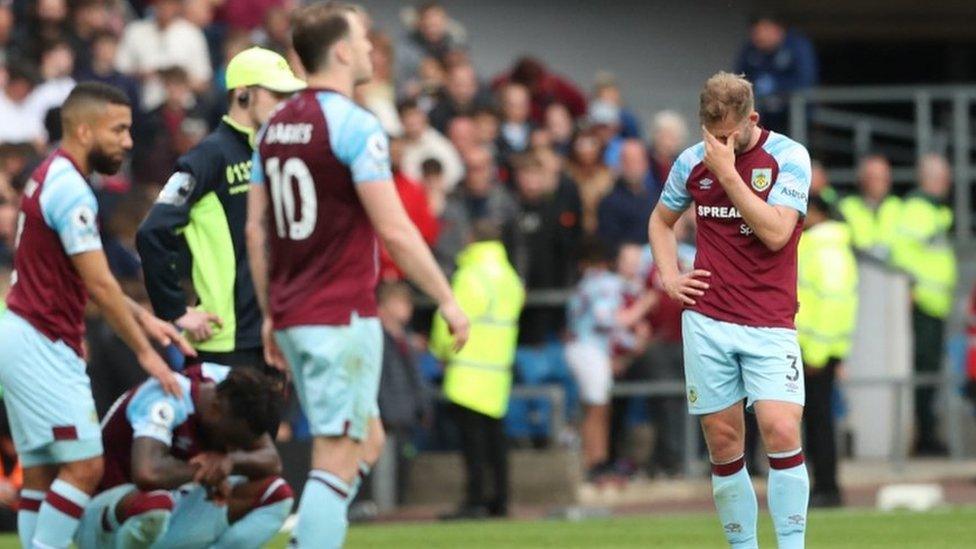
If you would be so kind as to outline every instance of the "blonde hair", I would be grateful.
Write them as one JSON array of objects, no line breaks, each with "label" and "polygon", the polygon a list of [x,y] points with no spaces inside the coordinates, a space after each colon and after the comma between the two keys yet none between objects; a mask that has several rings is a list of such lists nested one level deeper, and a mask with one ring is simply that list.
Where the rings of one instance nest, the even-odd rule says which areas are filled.
[{"label": "blonde hair", "polygon": [[743,76],[722,71],[709,78],[703,87],[700,96],[700,107],[699,114],[701,123],[707,126],[712,124],[719,123],[731,114],[740,121],[750,115],[754,108],[754,100],[752,84]]}]

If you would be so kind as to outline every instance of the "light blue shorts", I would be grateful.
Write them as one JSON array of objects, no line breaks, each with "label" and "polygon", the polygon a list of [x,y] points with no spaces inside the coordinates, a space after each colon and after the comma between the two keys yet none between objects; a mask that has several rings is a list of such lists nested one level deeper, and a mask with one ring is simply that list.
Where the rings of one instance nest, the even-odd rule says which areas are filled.
[{"label": "light blue shorts", "polygon": [[[174,507],[163,535],[152,545],[153,549],[176,547],[185,549],[210,547],[229,527],[227,515],[227,506],[215,504],[207,499],[206,489],[198,485],[188,485],[184,488],[170,491],[174,501]],[[86,508],[74,540],[80,549],[91,549],[112,548],[124,545],[121,539],[117,539],[121,527],[116,516],[116,507],[123,498],[137,489],[134,484],[123,484],[100,493],[94,497]]]},{"label": "light blue shorts", "polygon": [[3,396],[15,445],[23,467],[30,467],[45,464],[64,463],[88,459],[102,454],[101,432],[84,361],[61,340],[53,342],[18,315],[8,310],[0,313],[0,382],[4,390]]},{"label": "light blue shorts", "polygon": [[697,416],[721,411],[746,398],[749,409],[759,400],[785,401],[803,405],[805,396],[803,368],[795,330],[783,328],[758,328],[720,321],[687,309],[682,315],[682,332],[684,352],[684,365],[689,412]]},{"label": "light blue shorts", "polygon": [[379,415],[377,401],[383,354],[383,338],[381,325],[377,318],[362,318],[354,314],[349,324],[340,326],[299,326],[277,331],[276,338],[289,364],[300,403],[309,421],[311,434],[315,436],[347,436],[355,440],[365,440],[369,420]]}]

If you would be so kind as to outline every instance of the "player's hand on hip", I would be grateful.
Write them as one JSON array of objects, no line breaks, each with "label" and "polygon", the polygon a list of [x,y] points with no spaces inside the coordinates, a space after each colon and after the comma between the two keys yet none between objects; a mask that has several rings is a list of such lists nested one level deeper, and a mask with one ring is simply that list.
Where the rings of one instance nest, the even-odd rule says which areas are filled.
[{"label": "player's hand on hip", "polygon": [[703,160],[704,163],[711,173],[718,177],[721,183],[723,179],[736,173],[735,166],[735,145],[739,132],[735,131],[726,138],[725,144],[717,138],[710,134],[706,128],[702,125],[702,132],[705,152]]},{"label": "player's hand on hip", "polygon": [[274,327],[271,318],[265,318],[262,325],[262,336],[265,362],[269,365],[278,370],[287,373],[289,369],[287,362],[280,348],[274,335]]},{"label": "player's hand on hip", "polygon": [[181,317],[176,320],[175,324],[180,328],[186,331],[194,341],[201,342],[210,339],[214,333],[214,325],[218,328],[223,328],[222,320],[215,314],[188,307],[186,313]]},{"label": "player's hand on hip", "polygon": [[454,338],[454,344],[453,348],[456,353],[464,347],[469,337],[470,329],[470,322],[466,315],[454,299],[439,306],[439,312],[447,323],[450,332]]},{"label": "player's hand on hip", "polygon": [[711,273],[705,270],[697,269],[690,272],[681,274],[671,279],[663,279],[662,283],[667,294],[673,299],[688,305],[696,305],[696,298],[702,296],[709,287],[709,284],[705,281],[699,279],[711,277]]},{"label": "player's hand on hip", "polygon": [[175,375],[163,359],[153,349],[148,350],[136,356],[142,368],[151,376],[158,380],[166,393],[178,397],[182,397],[182,389]]}]

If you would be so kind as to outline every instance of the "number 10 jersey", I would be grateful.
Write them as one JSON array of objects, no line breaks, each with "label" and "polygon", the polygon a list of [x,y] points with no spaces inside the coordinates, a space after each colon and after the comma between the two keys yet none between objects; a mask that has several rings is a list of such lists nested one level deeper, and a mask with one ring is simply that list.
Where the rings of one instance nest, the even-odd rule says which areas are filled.
[{"label": "number 10 jersey", "polygon": [[300,92],[282,104],[259,134],[252,166],[252,184],[267,185],[271,211],[268,229],[270,245],[270,310],[276,330],[303,325],[345,325],[354,313],[361,317],[376,316],[375,290],[378,274],[378,247],[376,234],[355,190],[356,185],[392,180],[387,138],[375,116],[336,91],[310,88]]}]

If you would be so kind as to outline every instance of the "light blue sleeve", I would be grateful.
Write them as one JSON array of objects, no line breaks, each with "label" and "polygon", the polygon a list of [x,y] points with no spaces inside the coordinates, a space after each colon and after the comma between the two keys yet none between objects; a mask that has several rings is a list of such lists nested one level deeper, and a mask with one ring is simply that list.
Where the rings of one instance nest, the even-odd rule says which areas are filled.
[{"label": "light blue sleeve", "polygon": [[265,181],[264,167],[260,153],[260,146],[267,128],[267,124],[266,124],[260,128],[260,129],[256,135],[254,149],[252,155],[251,163],[250,182],[256,185],[264,185]]},{"label": "light blue sleeve", "polygon": [[58,233],[63,247],[69,256],[95,250],[101,250],[102,246],[97,220],[98,206],[95,196],[85,180],[67,159],[57,159],[51,165],[39,200],[45,222]]},{"label": "light blue sleeve", "polygon": [[660,198],[660,202],[671,211],[682,212],[690,206],[692,198],[687,188],[688,179],[692,170],[702,159],[703,145],[699,144],[685,150],[675,161],[671,169]]},{"label": "light blue sleeve", "polygon": [[177,398],[166,393],[157,380],[151,379],[143,383],[138,389],[126,408],[126,417],[133,430],[133,438],[144,437],[154,438],[170,447],[174,429],[186,421],[192,410],[192,402],[188,400],[190,396],[190,383],[185,377],[177,376],[184,393],[183,398]]},{"label": "light blue sleeve", "polygon": [[599,283],[594,285],[595,295],[591,296],[591,301],[596,326],[602,329],[613,329],[616,325],[616,316],[622,305],[622,289],[619,279],[614,275],[608,275],[599,279]]},{"label": "light blue sleeve", "polygon": [[319,100],[330,126],[330,144],[337,158],[350,169],[354,183],[392,180],[388,139],[377,118],[345,97],[334,93],[324,93],[319,95]]},{"label": "light blue sleeve", "polygon": [[802,215],[806,214],[811,177],[811,161],[807,149],[798,143],[790,141],[790,145],[783,148],[773,155],[779,166],[779,172],[766,201],[771,205],[782,205],[796,210]]}]

